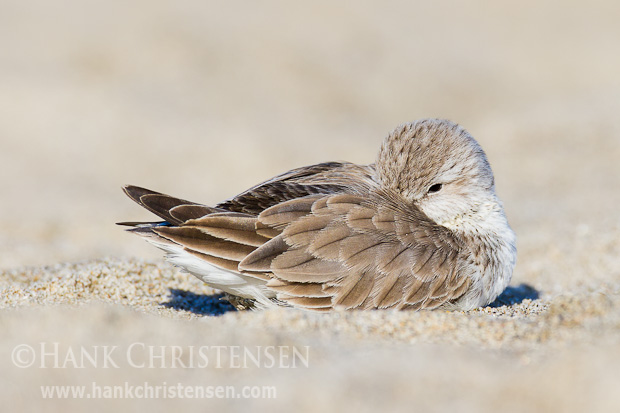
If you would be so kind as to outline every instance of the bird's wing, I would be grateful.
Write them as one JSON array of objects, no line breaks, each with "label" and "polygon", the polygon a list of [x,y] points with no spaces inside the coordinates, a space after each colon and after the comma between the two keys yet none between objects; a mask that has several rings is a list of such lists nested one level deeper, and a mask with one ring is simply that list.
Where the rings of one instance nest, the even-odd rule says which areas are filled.
[{"label": "bird's wing", "polygon": [[258,215],[265,209],[283,202],[311,195],[335,193],[350,190],[354,187],[364,187],[372,184],[374,172],[374,165],[361,166],[346,162],[327,162],[314,165],[298,168],[272,178],[253,187],[228,200],[217,205],[216,207],[231,211]]},{"label": "bird's wing", "polygon": [[407,205],[395,195],[375,191],[364,196],[348,194],[318,195],[287,201],[266,209],[259,215],[258,222],[283,232],[252,252],[240,262],[239,268],[246,271],[272,273],[274,277],[266,285],[277,292],[277,298],[294,306],[326,311],[332,307],[358,308],[396,308],[431,309],[460,298],[470,286],[470,278],[462,272],[461,243],[446,229],[435,224],[414,206]]},{"label": "bird's wing", "polygon": [[[123,191],[137,203],[166,221],[162,222],[126,222],[118,224],[135,227],[128,231],[155,241],[161,245],[173,245],[184,251],[220,268],[232,271],[239,272],[238,263],[258,247],[281,232],[259,223],[257,216],[248,214],[234,212],[195,203],[135,186],[126,186]],[[252,274],[255,278],[268,279],[268,275]]]},{"label": "bird's wing", "polygon": [[[123,189],[127,196],[146,209],[163,219],[169,224],[178,225],[188,220],[199,218],[208,214],[227,211],[220,208],[215,208],[185,200],[143,188],[131,185],[127,185]],[[123,225],[137,226],[141,224],[137,222],[126,222],[118,224]]]},{"label": "bird's wing", "polygon": [[[308,197],[312,198],[320,194],[332,193],[372,183],[371,175],[374,171],[373,166],[360,166],[344,162],[330,162],[299,168],[273,178],[246,191],[228,201],[221,203],[214,208],[139,187],[130,185],[123,188],[128,197],[166,221],[162,222],[123,222],[118,224],[134,227],[130,231],[161,244],[172,244],[195,256],[223,269],[245,273],[263,279],[270,278],[265,274],[239,270],[237,265],[247,255],[266,242],[280,233],[282,229],[261,224],[257,218],[258,214],[268,207],[289,200]],[[307,214],[310,210],[292,212],[288,215],[299,217]]]}]

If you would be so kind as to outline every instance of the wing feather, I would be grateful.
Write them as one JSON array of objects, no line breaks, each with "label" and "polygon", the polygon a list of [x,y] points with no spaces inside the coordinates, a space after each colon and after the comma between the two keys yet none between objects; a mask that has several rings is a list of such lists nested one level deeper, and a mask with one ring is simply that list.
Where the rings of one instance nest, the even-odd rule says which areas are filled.
[{"label": "wing feather", "polygon": [[335,284],[330,284],[324,288],[327,293],[332,293],[334,297],[333,301],[335,305],[342,306],[348,309],[357,308],[368,298],[375,284],[375,274],[371,272],[352,272],[338,280]]},{"label": "wing feather", "polygon": [[328,309],[332,308],[332,301],[331,297],[316,297],[294,296],[289,296],[284,294],[280,294],[276,297],[281,300],[286,302],[294,306],[309,309]]},{"label": "wing feather", "polygon": [[339,262],[329,261],[318,259],[311,254],[301,249],[290,249],[274,259],[271,265],[271,269],[275,276],[282,280],[293,282],[326,282],[332,280],[346,270],[343,264]]},{"label": "wing feather", "polygon": [[327,162],[294,169],[257,185],[228,200],[217,205],[217,207],[236,212],[250,213],[256,215],[273,206],[310,195],[339,193],[356,186],[367,186],[368,182],[372,182],[375,173],[374,166],[361,166],[346,162]]},{"label": "wing feather", "polygon": [[314,202],[322,197],[322,195],[311,195],[272,206],[261,212],[260,217],[263,224],[276,228],[284,228],[296,220],[309,214]]},{"label": "wing feather", "polygon": [[186,248],[205,254],[225,259],[239,262],[244,259],[247,255],[255,250],[255,247],[224,240],[210,235],[204,232],[198,227],[181,226],[183,227],[164,227],[152,229],[153,232]]},{"label": "wing feather", "polygon": [[407,279],[404,275],[396,271],[389,273],[381,273],[381,276],[377,277],[375,284],[375,287],[371,296],[372,300],[372,306],[378,308],[387,308],[398,303],[398,302],[402,301],[403,293]]},{"label": "wing feather", "polygon": [[[465,293],[468,277],[459,277],[455,270],[461,257],[459,241],[452,238],[445,228],[445,233],[435,234],[436,226],[418,210],[402,201],[396,203],[393,195],[388,203],[377,193],[376,198],[351,194],[338,194],[310,197],[304,201],[303,213],[289,221],[291,210],[300,210],[300,204],[287,202],[270,208],[269,213],[258,217],[260,223],[267,221],[284,229],[277,239],[277,248],[268,247],[275,239],[251,253],[241,267],[250,270],[260,268],[265,271],[267,261],[275,278],[267,284],[279,293],[278,297],[294,306],[310,307],[307,303],[321,292],[320,298],[331,297],[332,305],[347,308],[433,308],[457,299]],[[263,263],[261,268],[249,264],[251,260]]]},{"label": "wing feather", "polygon": [[256,247],[260,246],[270,239],[270,238],[257,233],[257,225],[258,220],[256,216],[245,214],[229,212],[223,213],[214,213],[195,219],[190,220],[184,223],[185,226],[191,226],[199,228],[202,231],[214,237],[250,246]]},{"label": "wing feather", "polygon": [[279,293],[291,296],[308,297],[324,297],[328,296],[323,290],[322,284],[318,283],[301,283],[287,282],[273,278],[267,282],[267,286]]},{"label": "wing feather", "polygon": [[345,225],[338,223],[335,225],[329,225],[322,229],[308,245],[308,251],[318,258],[328,260],[336,260],[340,258],[340,246],[342,242],[353,234],[352,229]]},{"label": "wing feather", "polygon": [[170,209],[180,205],[193,205],[195,203],[139,187],[128,185],[123,188],[124,191],[131,199],[151,212],[164,219],[171,224],[179,224],[183,222],[182,220],[175,217],[170,213]]},{"label": "wing feather", "polygon": [[295,246],[298,245],[307,245],[312,243],[314,239],[318,236],[320,231],[324,230],[333,220],[332,216],[325,215],[319,216],[307,215],[289,224],[289,226],[283,231],[283,235],[288,244]]},{"label": "wing feather", "polygon": [[239,264],[239,270],[254,271],[260,272],[263,271],[271,271],[271,264],[274,259],[288,250],[289,246],[284,240],[283,237],[280,235],[267,242],[245,257]]},{"label": "wing feather", "polygon": [[169,214],[174,218],[182,222],[200,218],[213,213],[221,212],[222,210],[210,207],[205,205],[193,204],[183,204],[172,207],[169,211]]}]

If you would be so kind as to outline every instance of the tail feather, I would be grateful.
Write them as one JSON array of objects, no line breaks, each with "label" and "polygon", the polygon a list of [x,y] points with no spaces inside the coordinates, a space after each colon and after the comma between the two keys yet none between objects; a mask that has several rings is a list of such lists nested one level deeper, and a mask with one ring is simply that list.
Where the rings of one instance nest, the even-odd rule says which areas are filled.
[{"label": "tail feather", "polygon": [[[127,185],[122,189],[130,198],[143,207],[171,224],[178,225],[190,218],[185,218],[181,208],[175,212],[170,211],[177,207],[186,205],[191,206],[197,205],[201,210],[209,212],[216,212],[213,208],[208,207],[189,201],[174,197],[154,191],[131,185]],[[192,218],[196,216],[196,208],[192,210],[186,209]]]},{"label": "tail feather", "polygon": [[248,214],[234,213],[221,208],[215,208],[174,197],[140,187],[128,185],[122,189],[136,203],[165,220],[157,222],[121,222],[117,224],[133,227],[127,230],[140,236],[167,253],[167,258],[171,263],[185,269],[213,287],[218,288],[232,295],[255,299],[267,306],[275,296],[275,292],[267,290],[265,285],[272,275],[258,271],[244,271],[238,268],[238,263],[258,247],[270,239],[269,232],[263,228],[263,234],[259,234],[257,217]]},{"label": "tail feather", "polygon": [[131,221],[125,221],[123,222],[117,222],[116,225],[124,226],[137,227],[146,227],[150,228],[160,226],[168,226],[171,224],[166,221],[153,222]]}]

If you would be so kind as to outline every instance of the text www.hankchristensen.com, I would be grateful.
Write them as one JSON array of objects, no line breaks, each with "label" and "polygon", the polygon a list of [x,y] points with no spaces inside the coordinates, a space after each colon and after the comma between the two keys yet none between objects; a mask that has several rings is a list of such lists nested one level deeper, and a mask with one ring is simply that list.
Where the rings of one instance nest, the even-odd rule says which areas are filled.
[{"label": "text www.hankchristensen.com", "polygon": [[152,385],[145,382],[136,386],[126,382],[122,385],[99,385],[93,381],[90,386],[82,385],[52,385],[40,387],[42,398],[47,399],[209,399],[213,398],[232,399],[242,398],[247,399],[273,399],[277,397],[276,386],[211,386],[185,385],[181,383],[171,384],[164,382],[159,385]]}]

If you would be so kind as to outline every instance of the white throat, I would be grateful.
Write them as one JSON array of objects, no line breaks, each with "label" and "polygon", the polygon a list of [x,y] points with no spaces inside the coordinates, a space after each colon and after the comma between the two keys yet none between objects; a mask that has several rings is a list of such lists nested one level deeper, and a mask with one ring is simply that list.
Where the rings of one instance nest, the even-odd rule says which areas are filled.
[{"label": "white throat", "polygon": [[451,230],[462,238],[470,249],[478,271],[471,275],[474,286],[459,305],[464,310],[471,309],[486,305],[495,300],[504,290],[510,282],[516,261],[516,236],[508,224],[500,201],[495,198],[479,204],[478,208],[442,221],[435,221],[439,224]]}]

